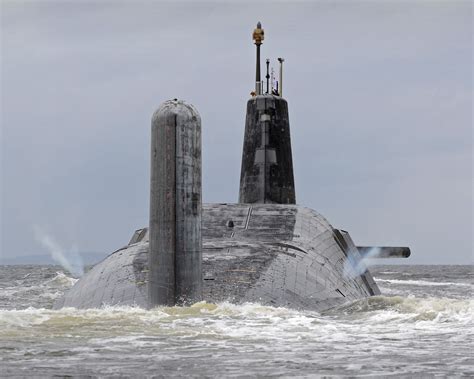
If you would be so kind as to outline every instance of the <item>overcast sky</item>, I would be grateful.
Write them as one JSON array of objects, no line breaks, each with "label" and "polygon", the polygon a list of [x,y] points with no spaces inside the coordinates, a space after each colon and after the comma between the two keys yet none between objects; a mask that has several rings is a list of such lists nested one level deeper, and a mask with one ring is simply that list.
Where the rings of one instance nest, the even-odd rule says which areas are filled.
[{"label": "overcast sky", "polygon": [[333,226],[349,231],[357,245],[404,245],[412,247],[411,263],[468,263],[473,261],[472,78],[472,5],[470,1],[271,2],[186,3],[153,1],[107,2],[39,2],[1,1],[1,91],[2,215],[1,258],[48,253],[34,236],[38,227],[67,249],[76,246],[80,251],[109,253],[127,243],[134,230],[148,224],[150,119],[153,112],[164,100],[176,97],[193,103],[201,113],[203,133],[203,196],[205,202],[237,202],[246,104],[254,84],[255,50],[250,36],[258,20],[266,31],[261,58],[271,58],[277,70],[276,57],[285,57],[284,95],[289,106],[297,202],[323,214]]}]

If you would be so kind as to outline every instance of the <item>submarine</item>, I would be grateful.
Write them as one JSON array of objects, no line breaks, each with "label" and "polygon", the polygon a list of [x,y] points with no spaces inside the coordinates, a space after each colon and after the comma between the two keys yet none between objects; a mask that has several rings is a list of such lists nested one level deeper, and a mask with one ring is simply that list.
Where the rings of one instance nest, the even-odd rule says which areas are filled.
[{"label": "submarine", "polygon": [[357,246],[347,231],[335,228],[320,213],[296,203],[288,108],[288,104],[283,95],[283,58],[279,58],[279,79],[270,81],[268,58],[266,62],[266,83],[261,80],[260,49],[264,39],[264,31],[259,21],[252,35],[256,50],[256,67],[255,88],[247,102],[238,203],[203,204],[201,174],[201,118],[196,108],[187,102],[176,99],[165,101],[152,115],[151,132],[150,217],[148,226],[135,230],[127,245],[113,252],[94,266],[54,303],[53,308],[72,307],[83,309],[117,305],[142,307],[148,309],[158,306],[190,305],[200,301],[241,303],[252,302],[270,306],[323,311],[351,301],[380,294],[379,289],[365,263],[366,258],[407,258],[410,254],[409,247]]}]

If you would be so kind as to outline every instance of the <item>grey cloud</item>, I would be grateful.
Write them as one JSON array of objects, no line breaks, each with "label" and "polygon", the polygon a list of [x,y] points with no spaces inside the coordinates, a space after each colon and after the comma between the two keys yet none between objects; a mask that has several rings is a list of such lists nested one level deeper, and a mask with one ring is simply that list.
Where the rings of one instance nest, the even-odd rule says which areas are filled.
[{"label": "grey cloud", "polygon": [[88,2],[2,3],[2,252],[3,257],[43,252],[32,234],[32,225],[39,224],[65,246],[78,245],[80,250],[109,252],[125,244],[134,229],[147,224],[150,116],[164,99],[179,97],[196,104],[203,120],[203,155],[204,200],[210,202],[237,201],[246,99],[253,86],[254,54],[250,33],[259,19],[266,30],[263,57],[285,56],[285,96],[289,101],[298,203],[320,210],[334,225],[347,228],[359,243],[402,243],[414,247],[411,263],[465,263],[472,260],[472,139],[471,4],[467,2],[310,2],[259,4],[254,3]]}]

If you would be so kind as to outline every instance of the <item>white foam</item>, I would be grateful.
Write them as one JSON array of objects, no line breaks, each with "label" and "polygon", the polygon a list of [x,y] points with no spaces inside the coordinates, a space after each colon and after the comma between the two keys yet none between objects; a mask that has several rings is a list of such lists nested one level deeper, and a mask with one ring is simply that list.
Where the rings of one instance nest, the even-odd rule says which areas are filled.
[{"label": "white foam", "polygon": [[385,279],[373,277],[378,282],[383,282],[395,284],[409,285],[424,286],[455,286],[473,288],[473,285],[468,283],[445,282],[435,282],[420,280],[411,280],[389,279]]},{"label": "white foam", "polygon": [[50,284],[64,286],[68,287],[68,288],[73,286],[79,279],[67,276],[65,273],[61,272],[56,272],[56,274],[53,278],[49,280],[44,283],[46,285],[52,285]]},{"label": "white foam", "polygon": [[0,296],[8,297],[12,297],[16,295],[24,295],[28,293],[34,293],[34,296],[39,296],[45,298],[54,299],[64,294],[57,289],[63,290],[72,287],[79,279],[72,278],[61,272],[57,272],[55,276],[38,285],[26,286],[21,286],[0,288]]},{"label": "white foam", "polygon": [[159,307],[152,310],[147,310],[135,307],[120,307],[112,306],[99,309],[80,310],[73,308],[65,308],[57,311],[48,309],[0,310],[0,336],[7,334],[21,337],[33,333],[37,335],[47,335],[53,331],[57,334],[76,334],[98,339],[98,343],[102,340],[124,336],[126,341],[129,335],[156,335],[219,336],[219,338],[254,339],[265,339],[281,343],[285,341],[312,338],[323,338],[332,341],[343,341],[358,333],[373,334],[376,330],[383,334],[388,330],[397,330],[401,328],[412,331],[419,329],[437,331],[441,323],[445,327],[455,328],[473,324],[474,301],[455,299],[377,296],[358,301],[323,315],[316,312],[269,307],[254,303],[238,305],[228,303],[212,304],[203,302],[190,307]]}]

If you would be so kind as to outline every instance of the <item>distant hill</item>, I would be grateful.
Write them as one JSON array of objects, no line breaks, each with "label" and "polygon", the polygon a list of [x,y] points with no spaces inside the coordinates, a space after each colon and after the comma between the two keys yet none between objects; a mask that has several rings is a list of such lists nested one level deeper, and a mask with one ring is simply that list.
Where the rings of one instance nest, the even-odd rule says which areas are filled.
[{"label": "distant hill", "polygon": [[[58,263],[52,259],[51,255],[25,255],[27,256],[7,257],[0,257],[0,265],[24,265],[28,264],[47,265],[57,265]],[[101,253],[88,252],[84,253],[80,253],[81,258],[82,257],[84,265],[92,265],[97,263],[108,255],[108,253]]]}]

